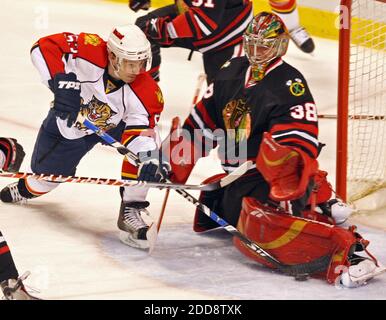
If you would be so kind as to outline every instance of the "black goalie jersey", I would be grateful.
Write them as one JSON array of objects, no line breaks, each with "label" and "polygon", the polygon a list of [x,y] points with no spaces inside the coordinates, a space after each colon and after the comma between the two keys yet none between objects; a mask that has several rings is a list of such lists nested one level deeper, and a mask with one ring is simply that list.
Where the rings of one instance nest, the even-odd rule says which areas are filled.
[{"label": "black goalie jersey", "polygon": [[271,64],[266,71],[265,77],[258,83],[250,82],[251,67],[246,57],[233,59],[221,69],[214,82],[209,87],[203,98],[195,107],[185,122],[183,127],[195,138],[196,147],[202,148],[206,154],[209,147],[202,145],[210,143],[214,146],[219,145],[219,153],[224,169],[228,172],[240,164],[240,157],[244,157],[243,161],[256,159],[264,132],[270,132],[275,140],[281,144],[295,147],[303,151],[311,158],[317,158],[319,146],[318,137],[318,122],[316,106],[306,81],[299,71],[279,58]]}]

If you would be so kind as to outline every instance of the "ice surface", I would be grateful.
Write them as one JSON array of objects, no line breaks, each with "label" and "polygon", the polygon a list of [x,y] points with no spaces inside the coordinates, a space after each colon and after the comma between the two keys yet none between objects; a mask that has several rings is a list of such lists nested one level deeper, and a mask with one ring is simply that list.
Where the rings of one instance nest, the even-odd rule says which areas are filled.
[{"label": "ice surface", "polygon": [[[311,279],[305,282],[299,282],[262,267],[247,259],[231,245],[231,238],[224,232],[201,235],[194,234],[191,225],[194,207],[177,194],[172,192],[153,256],[119,243],[116,223],[120,201],[118,191],[115,187],[67,184],[61,186],[46,196],[31,201],[26,205],[7,205],[0,202],[0,227],[10,246],[20,273],[29,269],[32,273],[26,284],[41,290],[40,297],[51,299],[312,299],[386,299],[385,275],[358,289],[338,289],[321,280]],[[2,35],[0,93],[3,101],[0,107],[0,134],[15,137],[25,146],[27,154],[22,170],[27,168],[39,126],[47,112],[52,95],[42,84],[29,58],[30,46],[41,36],[64,31],[97,33],[106,38],[113,26],[135,20],[136,15],[130,12],[126,5],[101,1],[73,1],[41,0],[17,1],[3,0],[0,15]],[[167,132],[171,118],[177,114],[183,119],[188,114],[197,78],[202,70],[200,55],[195,53],[191,62],[187,61],[188,51],[180,49],[168,49],[162,51],[161,85],[166,100],[165,110],[161,118],[163,131]],[[316,39],[316,51],[313,57],[302,53],[291,44],[287,59],[304,73],[321,113],[334,113],[336,104],[337,44],[333,41]],[[121,156],[109,148],[98,146],[83,159],[76,175],[120,178]],[[369,249],[382,262],[386,263],[386,227],[384,213],[377,216],[377,225],[381,230],[362,226],[372,218],[363,217],[358,229],[363,236],[371,241]],[[322,167],[330,173],[330,180],[334,183],[335,120],[320,120],[320,140],[328,144],[320,157]],[[190,182],[197,182],[220,170],[218,163],[212,158],[201,161]],[[150,210],[157,218],[162,204],[164,191],[153,190],[149,194]],[[0,188],[12,180],[0,179]]]}]

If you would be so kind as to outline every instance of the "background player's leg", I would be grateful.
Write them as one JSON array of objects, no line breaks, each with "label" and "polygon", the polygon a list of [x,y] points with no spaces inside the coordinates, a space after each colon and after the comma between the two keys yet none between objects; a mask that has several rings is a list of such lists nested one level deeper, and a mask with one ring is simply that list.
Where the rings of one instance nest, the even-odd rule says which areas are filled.
[{"label": "background player's leg", "polygon": [[269,2],[273,12],[280,16],[286,25],[290,33],[291,38],[296,45],[301,50],[306,53],[312,53],[315,48],[314,42],[304,27],[301,26],[297,7],[296,0],[270,0]]},{"label": "background player's leg", "polygon": [[9,248],[5,239],[0,230],[0,287],[3,293],[5,299],[14,300],[33,300],[37,299],[27,293],[22,282],[22,279],[18,279],[19,275]]}]

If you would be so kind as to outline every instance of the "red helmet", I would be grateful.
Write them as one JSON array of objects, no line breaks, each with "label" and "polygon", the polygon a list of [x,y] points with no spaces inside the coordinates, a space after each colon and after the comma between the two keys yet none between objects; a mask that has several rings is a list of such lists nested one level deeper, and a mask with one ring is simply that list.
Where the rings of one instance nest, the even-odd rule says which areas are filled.
[{"label": "red helmet", "polygon": [[284,23],[280,18],[280,17],[273,13],[261,12],[254,17],[244,33],[243,38],[243,44],[246,55],[252,66],[255,65],[265,64],[276,58],[284,55],[287,50],[290,37],[287,29]]}]

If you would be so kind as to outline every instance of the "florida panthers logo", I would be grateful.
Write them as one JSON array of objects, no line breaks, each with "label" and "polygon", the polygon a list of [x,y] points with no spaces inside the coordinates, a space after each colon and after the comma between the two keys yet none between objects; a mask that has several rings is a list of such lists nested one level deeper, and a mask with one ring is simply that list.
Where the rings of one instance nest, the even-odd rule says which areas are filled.
[{"label": "florida panthers logo", "polygon": [[[91,100],[85,104],[82,98],[82,106],[80,111],[82,115],[86,117],[87,119],[100,128],[105,131],[109,130],[117,126],[113,123],[107,123],[113,115],[118,114],[112,110],[109,105],[99,100],[93,96]],[[83,124],[77,123],[77,128],[80,130],[88,130]]]},{"label": "florida panthers logo", "polygon": [[84,44],[87,45],[97,46],[102,42],[98,35],[92,34],[85,34],[84,39]]},{"label": "florida panthers logo", "polygon": [[250,135],[251,129],[251,121],[250,110],[245,101],[241,99],[230,101],[224,108],[222,113],[225,126],[226,127],[228,136],[236,141],[236,143],[244,139],[248,139]]}]

